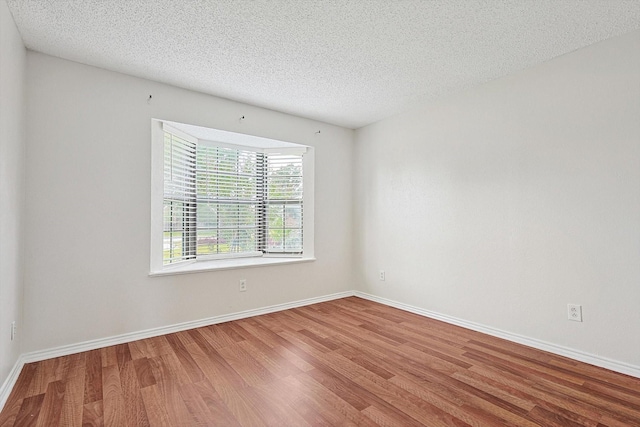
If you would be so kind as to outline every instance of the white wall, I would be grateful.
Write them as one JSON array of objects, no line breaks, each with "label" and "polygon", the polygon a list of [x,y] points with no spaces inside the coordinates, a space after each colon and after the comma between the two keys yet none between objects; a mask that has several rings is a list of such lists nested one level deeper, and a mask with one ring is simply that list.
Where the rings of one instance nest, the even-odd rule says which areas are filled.
[{"label": "white wall", "polygon": [[[25,352],[53,347],[308,298],[352,289],[351,170],[353,131],[246,105],[63,60],[30,51],[27,56],[27,167],[25,283]],[[148,278],[150,233],[150,143],[151,118],[170,120],[290,141],[315,147],[315,255],[318,261],[299,264]],[[249,291],[238,293],[238,281],[247,278]]]},{"label": "white wall", "polygon": [[[640,367],[640,31],[585,48],[509,77],[497,80],[433,105],[425,105],[358,130],[354,155],[356,168],[355,189],[356,259],[361,290],[424,309]],[[567,321],[567,303],[583,304],[584,323]],[[377,272],[386,269],[386,282],[378,281]]]},{"label": "white wall", "polygon": [[5,381],[20,353],[21,330],[14,341],[10,340],[10,325],[14,320],[20,328],[22,321],[22,249],[21,238],[23,195],[24,146],[24,79],[26,51],[8,8],[6,2],[2,0],[0,4],[0,386]]}]

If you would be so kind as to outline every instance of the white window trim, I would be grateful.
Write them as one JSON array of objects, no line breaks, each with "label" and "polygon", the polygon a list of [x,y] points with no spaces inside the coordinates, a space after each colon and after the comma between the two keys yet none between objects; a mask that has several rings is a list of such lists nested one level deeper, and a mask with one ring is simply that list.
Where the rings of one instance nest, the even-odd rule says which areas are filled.
[{"label": "white window trim", "polygon": [[[150,269],[149,276],[159,276],[200,272],[298,263],[314,261],[314,191],[315,187],[314,178],[314,148],[306,146],[306,151],[303,157],[303,180],[304,184],[303,201],[304,205],[303,226],[303,252],[302,256],[265,255],[257,257],[245,257],[222,259],[213,259],[193,260],[170,265],[163,265],[163,207],[164,185],[164,137],[163,120],[152,119],[151,128],[151,227],[150,250]],[[172,127],[181,138],[197,142],[198,140]],[[243,138],[264,140],[264,138],[242,135]],[[270,148],[263,151],[277,151]]]}]

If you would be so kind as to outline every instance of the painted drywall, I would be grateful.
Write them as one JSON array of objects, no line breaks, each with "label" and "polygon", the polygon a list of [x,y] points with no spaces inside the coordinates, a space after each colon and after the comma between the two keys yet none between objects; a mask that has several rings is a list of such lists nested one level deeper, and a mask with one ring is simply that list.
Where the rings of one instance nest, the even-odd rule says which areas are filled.
[{"label": "painted drywall", "polygon": [[[23,208],[24,134],[24,80],[26,57],[26,51],[8,8],[6,2],[2,0],[0,4],[0,385],[6,380],[21,351],[20,346],[22,331],[22,253],[21,232]],[[12,342],[10,328],[13,321],[17,322],[19,333]]]},{"label": "painted drywall", "polygon": [[[576,51],[515,75],[485,84],[437,104],[417,106],[413,110],[357,130],[354,153],[356,206],[354,210],[356,279],[362,291],[434,312],[640,367],[640,32],[635,32]],[[580,323],[567,320],[567,303],[583,304],[584,321]],[[386,270],[386,281],[379,281],[378,270]]]},{"label": "painted drywall", "polygon": [[[25,335],[24,352],[28,352],[309,298],[352,289],[351,176],[353,131],[346,129],[209,96],[28,51],[27,58],[27,123],[25,252]],[[315,146],[315,261],[297,264],[158,277],[149,277],[151,118],[181,122]],[[247,279],[248,292],[238,292],[238,279]]]}]

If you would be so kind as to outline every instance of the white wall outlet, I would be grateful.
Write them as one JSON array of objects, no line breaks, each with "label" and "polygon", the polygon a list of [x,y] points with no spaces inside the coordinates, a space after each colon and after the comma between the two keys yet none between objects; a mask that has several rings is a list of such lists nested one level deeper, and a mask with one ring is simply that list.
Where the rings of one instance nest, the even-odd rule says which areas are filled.
[{"label": "white wall outlet", "polygon": [[17,330],[16,321],[12,321],[11,324],[11,333],[10,331],[11,337],[11,341],[13,341],[16,337]]},{"label": "white wall outlet", "polygon": [[245,279],[240,279],[239,282],[239,290],[240,292],[244,292],[247,291],[247,280]]},{"label": "white wall outlet", "polygon": [[567,305],[568,309],[568,319],[573,321],[582,322],[582,306],[577,304],[569,304]]},{"label": "white wall outlet", "polygon": [[380,270],[379,273],[379,280],[381,281],[385,281],[386,277],[385,272],[384,270]]}]

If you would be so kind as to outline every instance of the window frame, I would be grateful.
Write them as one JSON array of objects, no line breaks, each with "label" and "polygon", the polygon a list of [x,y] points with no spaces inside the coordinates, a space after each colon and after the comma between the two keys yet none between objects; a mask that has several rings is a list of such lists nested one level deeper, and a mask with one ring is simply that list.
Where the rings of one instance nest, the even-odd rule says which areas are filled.
[{"label": "window frame", "polygon": [[[314,261],[314,152],[313,147],[244,134],[209,128],[223,136],[215,141],[200,139],[172,126],[173,122],[157,119],[151,119],[151,205],[150,275],[180,274],[211,270],[240,268]],[[170,129],[170,133],[195,144],[214,144],[221,147],[266,153],[281,152],[291,150],[290,148],[260,148],[259,144],[267,142],[271,147],[275,144],[299,147],[298,151],[304,150],[303,161],[303,196],[302,203],[304,207],[302,222],[302,254],[262,253],[264,254],[213,257],[207,256],[163,265],[164,197],[164,145],[165,125]]]}]

